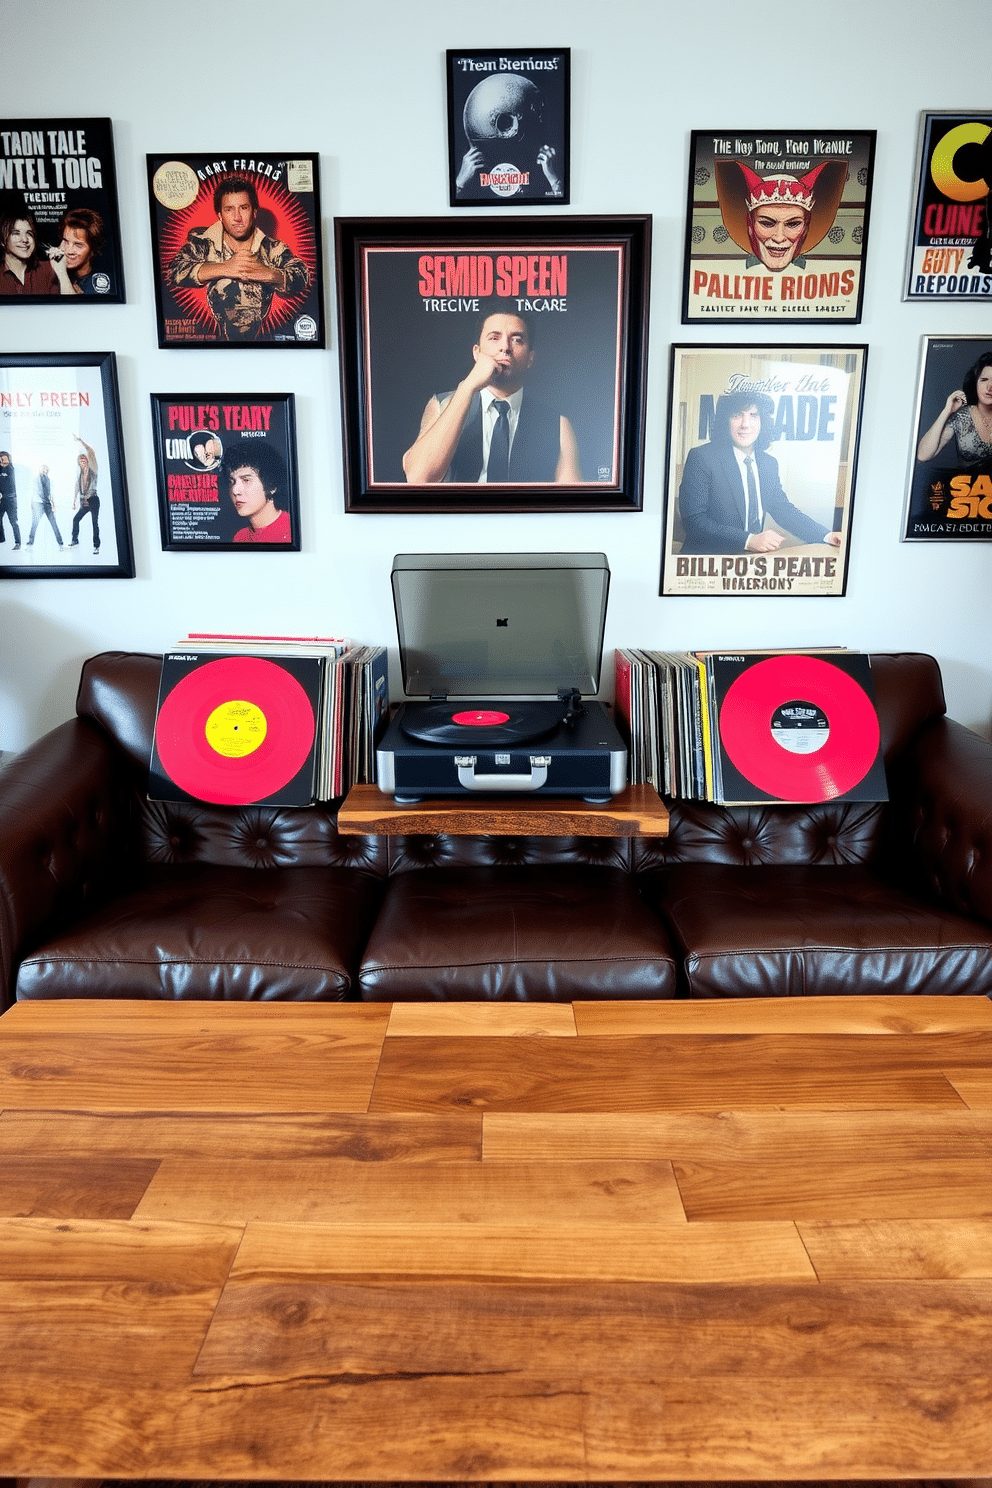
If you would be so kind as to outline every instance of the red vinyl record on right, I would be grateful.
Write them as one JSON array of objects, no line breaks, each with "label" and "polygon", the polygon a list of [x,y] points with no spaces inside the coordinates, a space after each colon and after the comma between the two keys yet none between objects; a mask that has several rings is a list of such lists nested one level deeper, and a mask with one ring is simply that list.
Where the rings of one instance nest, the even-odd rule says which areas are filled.
[{"label": "red vinyl record on right", "polygon": [[839,666],[814,656],[786,654],[755,661],[729,686],[719,712],[719,741],[733,767],[755,788],[782,801],[817,802],[835,799],[854,790],[871,771],[879,752],[880,730],[873,702],[859,682]]}]

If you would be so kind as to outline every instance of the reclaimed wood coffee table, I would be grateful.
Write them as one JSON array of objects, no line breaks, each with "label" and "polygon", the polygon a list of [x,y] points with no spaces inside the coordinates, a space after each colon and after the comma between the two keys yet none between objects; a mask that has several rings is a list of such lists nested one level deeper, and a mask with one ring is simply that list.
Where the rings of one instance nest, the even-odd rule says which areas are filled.
[{"label": "reclaimed wood coffee table", "polygon": [[799,1001],[542,1005],[241,1005],[78,1001],[18,1004],[0,1022],[0,1474],[125,1478],[563,1480],[969,1477],[988,1475],[992,1461],[992,1004],[986,998],[845,998]]}]

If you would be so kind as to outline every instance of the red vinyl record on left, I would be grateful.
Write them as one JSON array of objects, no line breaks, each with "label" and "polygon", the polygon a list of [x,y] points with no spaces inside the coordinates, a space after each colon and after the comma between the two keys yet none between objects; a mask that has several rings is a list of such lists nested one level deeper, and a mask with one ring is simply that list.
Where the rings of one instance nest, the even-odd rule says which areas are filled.
[{"label": "red vinyl record on left", "polygon": [[253,657],[225,657],[205,663],[178,680],[160,704],[155,733],[156,749],[164,772],[179,789],[198,799],[224,805],[252,804],[280,791],[303,769],[314,745],[316,722],[313,705],[304,687],[286,669],[269,660]]}]

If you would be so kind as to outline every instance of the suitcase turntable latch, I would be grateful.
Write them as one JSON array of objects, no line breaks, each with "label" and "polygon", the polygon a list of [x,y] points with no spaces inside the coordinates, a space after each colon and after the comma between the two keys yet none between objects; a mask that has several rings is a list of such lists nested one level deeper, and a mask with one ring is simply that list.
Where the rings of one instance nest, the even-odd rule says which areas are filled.
[{"label": "suitcase turntable latch", "polygon": [[487,775],[476,775],[477,755],[456,755],[453,760],[457,768],[459,783],[464,789],[479,792],[539,791],[546,783],[548,770],[553,758],[548,755],[530,755],[531,774],[527,775],[493,774]]}]

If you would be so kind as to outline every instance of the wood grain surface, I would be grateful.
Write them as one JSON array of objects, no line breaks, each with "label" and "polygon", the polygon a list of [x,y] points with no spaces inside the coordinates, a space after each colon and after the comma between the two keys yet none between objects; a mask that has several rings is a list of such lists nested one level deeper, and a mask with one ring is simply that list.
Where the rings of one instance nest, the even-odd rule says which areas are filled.
[{"label": "wood grain surface", "polygon": [[653,786],[629,784],[606,805],[596,805],[574,798],[520,794],[500,797],[462,795],[441,799],[435,798],[416,804],[400,805],[374,785],[354,785],[337,811],[338,832],[389,836],[411,834],[565,836],[577,835],[599,837],[667,836],[670,813]]},{"label": "wood grain surface", "polygon": [[992,1463],[992,1006],[986,998],[846,998],[761,1004],[369,1005],[23,1003],[0,1018],[0,1473],[42,1477],[352,1482],[921,1481],[987,1477]]}]

